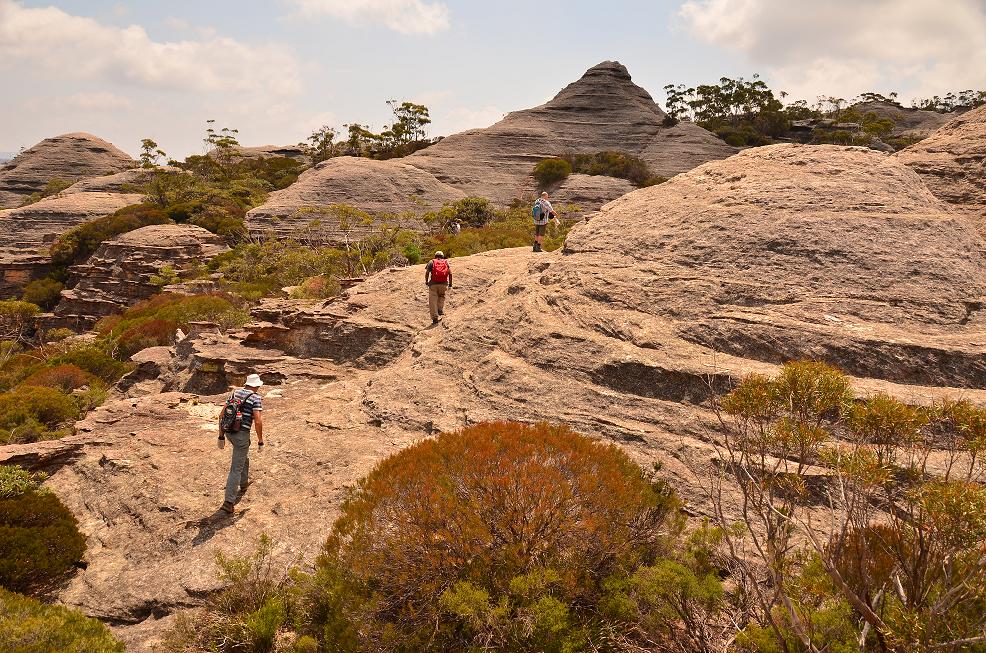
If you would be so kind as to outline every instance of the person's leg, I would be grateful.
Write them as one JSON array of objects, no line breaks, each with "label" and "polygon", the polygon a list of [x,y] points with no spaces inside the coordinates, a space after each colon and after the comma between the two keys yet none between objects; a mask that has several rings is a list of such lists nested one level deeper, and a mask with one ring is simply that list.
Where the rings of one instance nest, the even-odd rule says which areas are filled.
[{"label": "person's leg", "polygon": [[249,469],[250,467],[249,454],[250,432],[248,430],[242,432],[247,443],[247,454],[245,458],[239,481],[239,488],[242,490],[246,488],[249,484]]},{"label": "person's leg", "polygon": [[244,439],[242,436],[244,432],[226,434],[228,439],[233,447],[232,455],[231,466],[227,481],[225,493],[225,501],[228,503],[234,503],[238,493],[238,489],[241,476],[248,457],[248,453],[250,441],[248,433]]},{"label": "person's leg", "polygon": [[438,292],[439,284],[432,284],[429,288],[429,308],[432,321],[434,322],[438,320]]},{"label": "person's leg", "polygon": [[439,316],[444,315],[444,309],[446,297],[448,286],[444,284],[438,286],[437,299],[437,312]]}]

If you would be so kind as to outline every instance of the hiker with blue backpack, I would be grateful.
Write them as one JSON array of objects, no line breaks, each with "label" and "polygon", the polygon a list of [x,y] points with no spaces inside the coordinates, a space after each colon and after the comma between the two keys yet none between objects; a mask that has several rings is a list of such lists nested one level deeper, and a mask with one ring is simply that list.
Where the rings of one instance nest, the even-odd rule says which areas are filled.
[{"label": "hiker with blue backpack", "polygon": [[429,307],[432,320],[432,324],[437,324],[444,313],[444,309],[447,292],[452,286],[451,268],[443,252],[437,251],[433,259],[425,267],[425,282],[429,289]]},{"label": "hiker with blue backpack", "polygon": [[559,222],[555,212],[549,200],[549,196],[547,192],[542,192],[541,197],[535,201],[532,211],[532,215],[534,220],[535,232],[535,241],[533,247],[533,252],[543,252],[542,246],[543,239],[547,231],[547,226],[549,221],[554,221],[557,228]]},{"label": "hiker with blue backpack", "polygon": [[236,390],[229,396],[220,416],[218,444],[219,449],[224,449],[227,438],[232,443],[233,447],[230,471],[227,479],[224,502],[220,509],[229,514],[233,513],[236,500],[245,492],[250,484],[249,477],[249,449],[251,442],[251,426],[256,425],[258,447],[264,447],[262,408],[262,397],[256,392],[263,386],[263,382],[258,374],[251,374],[247,378],[243,387]]}]

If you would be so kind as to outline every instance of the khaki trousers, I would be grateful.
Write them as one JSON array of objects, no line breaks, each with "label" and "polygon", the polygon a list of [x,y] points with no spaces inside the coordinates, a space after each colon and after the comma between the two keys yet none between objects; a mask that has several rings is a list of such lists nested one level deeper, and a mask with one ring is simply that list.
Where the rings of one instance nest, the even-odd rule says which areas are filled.
[{"label": "khaki trousers", "polygon": [[433,321],[437,319],[444,310],[446,295],[448,289],[448,285],[444,283],[437,283],[429,286],[429,302],[430,314]]}]

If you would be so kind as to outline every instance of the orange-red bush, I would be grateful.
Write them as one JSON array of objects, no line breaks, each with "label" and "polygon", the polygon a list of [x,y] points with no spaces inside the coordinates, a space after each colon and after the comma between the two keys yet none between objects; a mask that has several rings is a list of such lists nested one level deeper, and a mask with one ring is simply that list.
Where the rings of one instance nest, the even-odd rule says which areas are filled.
[{"label": "orange-red bush", "polygon": [[32,374],[24,381],[24,385],[39,386],[54,388],[67,392],[86,386],[91,385],[98,380],[92,375],[72,364],[61,364],[53,367],[42,369]]},{"label": "orange-red bush", "polygon": [[125,359],[142,350],[149,347],[170,345],[173,341],[178,324],[175,320],[155,319],[130,327],[119,336],[118,343],[119,357]]},{"label": "orange-red bush", "polygon": [[571,613],[571,622],[592,621],[605,578],[629,573],[666,552],[669,522],[676,522],[677,498],[662,484],[652,483],[621,449],[577,434],[563,426],[486,423],[419,443],[384,460],[361,482],[344,506],[318,562],[323,603],[316,600],[315,617],[337,638],[356,638],[358,650],[419,650],[449,637],[449,650],[458,634],[435,632],[450,592],[479,591],[494,605],[526,587],[550,586],[550,595]]}]

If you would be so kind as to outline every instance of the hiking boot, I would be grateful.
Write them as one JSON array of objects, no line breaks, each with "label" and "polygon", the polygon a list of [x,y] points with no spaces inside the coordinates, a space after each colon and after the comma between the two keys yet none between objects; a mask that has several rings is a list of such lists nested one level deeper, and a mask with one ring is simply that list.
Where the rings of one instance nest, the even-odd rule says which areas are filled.
[{"label": "hiking boot", "polygon": [[235,511],[235,507],[233,503],[226,501],[221,506],[220,510],[228,514],[232,515]]},{"label": "hiking boot", "polygon": [[444,315],[444,314],[443,310],[439,310],[438,313],[438,314],[440,317]]},{"label": "hiking boot", "polygon": [[437,318],[433,318],[432,320],[432,324],[435,325],[439,323],[439,319]]},{"label": "hiking boot", "polygon": [[541,246],[539,243],[535,243],[533,250],[535,252],[541,252],[543,251]]}]

